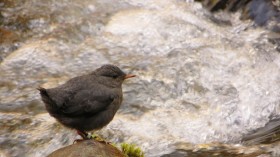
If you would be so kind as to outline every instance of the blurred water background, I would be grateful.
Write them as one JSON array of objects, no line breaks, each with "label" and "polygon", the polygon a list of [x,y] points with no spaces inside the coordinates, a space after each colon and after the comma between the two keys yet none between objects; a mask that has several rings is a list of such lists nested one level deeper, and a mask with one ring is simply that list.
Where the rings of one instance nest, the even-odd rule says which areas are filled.
[{"label": "blurred water background", "polygon": [[109,0],[59,0],[1,0],[0,5],[0,111],[0,157],[10,157],[29,156],[36,157],[44,156],[61,147],[71,144],[77,137],[75,132],[62,126],[46,113],[36,87],[41,86],[48,88],[64,83],[69,78],[87,73],[104,64],[110,63],[118,66],[128,73],[136,74],[137,78],[129,80],[123,85],[124,95],[123,105],[111,123],[98,133],[110,141],[118,143],[123,142],[134,143],[145,151],[146,156],[158,156],[172,152],[180,143],[199,144],[217,142],[229,144],[238,144],[246,134],[264,126],[271,120],[280,118],[280,61],[279,44],[276,39],[280,36],[271,26],[259,27],[251,20],[241,20],[242,15],[239,11],[232,13],[222,11],[214,14],[210,12],[199,2],[176,0],[121,0],[117,1]]}]

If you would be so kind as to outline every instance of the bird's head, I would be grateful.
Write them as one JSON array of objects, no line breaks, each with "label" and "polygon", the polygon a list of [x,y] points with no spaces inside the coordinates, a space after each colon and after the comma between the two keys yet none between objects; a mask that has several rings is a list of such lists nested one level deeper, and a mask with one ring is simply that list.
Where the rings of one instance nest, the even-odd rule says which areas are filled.
[{"label": "bird's head", "polygon": [[107,64],[102,66],[96,70],[96,75],[101,77],[105,82],[105,80],[109,80],[108,83],[111,83],[113,85],[121,85],[125,79],[131,78],[136,76],[137,75],[128,74],[124,73],[121,69],[114,65]]}]

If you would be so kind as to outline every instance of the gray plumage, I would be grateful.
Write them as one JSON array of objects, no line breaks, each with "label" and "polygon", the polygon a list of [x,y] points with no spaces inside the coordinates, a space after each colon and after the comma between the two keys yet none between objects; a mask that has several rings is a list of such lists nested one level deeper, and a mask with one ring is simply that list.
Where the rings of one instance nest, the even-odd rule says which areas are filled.
[{"label": "gray plumage", "polygon": [[45,89],[40,87],[38,89],[48,112],[62,124],[70,128],[76,129],[80,131],[89,131],[99,129],[107,125],[113,118],[120,106],[122,101],[122,88],[121,88],[123,81],[127,78],[133,77],[136,75],[127,75],[121,70],[117,67],[113,65],[105,65],[86,75],[76,77],[71,79],[64,84],[59,86],[55,88]]}]

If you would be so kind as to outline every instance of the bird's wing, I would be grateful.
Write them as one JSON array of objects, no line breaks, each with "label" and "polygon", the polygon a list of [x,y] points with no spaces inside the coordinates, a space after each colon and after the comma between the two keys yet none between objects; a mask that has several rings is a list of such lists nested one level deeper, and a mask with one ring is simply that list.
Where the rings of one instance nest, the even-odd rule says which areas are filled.
[{"label": "bird's wing", "polygon": [[82,90],[78,92],[71,97],[64,101],[64,102],[60,109],[61,112],[66,115],[77,116],[82,116],[80,115],[87,116],[93,115],[96,113],[106,109],[114,100],[116,97],[114,95],[99,89],[95,90],[89,89],[91,90]]}]

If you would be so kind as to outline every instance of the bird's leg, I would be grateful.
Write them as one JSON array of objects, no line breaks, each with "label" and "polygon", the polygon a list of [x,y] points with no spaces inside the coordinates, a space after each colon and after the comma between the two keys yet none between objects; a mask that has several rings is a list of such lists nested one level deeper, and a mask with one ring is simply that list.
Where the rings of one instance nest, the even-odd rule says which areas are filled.
[{"label": "bird's leg", "polygon": [[83,140],[91,139],[91,135],[88,133],[84,131],[78,130],[77,129],[77,133],[83,138]]},{"label": "bird's leg", "polygon": [[86,140],[91,139],[91,135],[88,133],[84,131],[78,130],[77,129],[77,133],[84,139],[78,139],[74,140],[74,142],[72,143],[80,142],[84,140]]},{"label": "bird's leg", "polygon": [[85,140],[93,139],[99,142],[101,142],[107,144],[111,144],[111,142],[108,142],[106,141],[102,138],[95,134],[91,134],[84,131],[78,130],[77,129],[77,133],[84,139],[78,139],[74,141],[75,142],[73,143],[78,142]]}]

